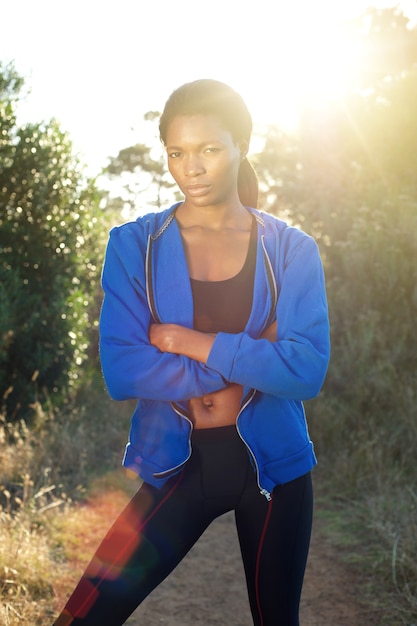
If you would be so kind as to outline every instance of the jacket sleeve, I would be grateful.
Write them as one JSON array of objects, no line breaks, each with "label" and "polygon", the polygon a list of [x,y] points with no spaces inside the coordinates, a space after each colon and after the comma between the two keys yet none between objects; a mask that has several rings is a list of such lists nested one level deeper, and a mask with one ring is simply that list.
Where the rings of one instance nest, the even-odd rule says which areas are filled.
[{"label": "jacket sleeve", "polygon": [[210,352],[207,364],[215,369],[231,382],[242,384],[266,393],[292,400],[306,400],[317,395],[323,383],[328,365],[330,350],[328,313],[323,269],[317,245],[313,239],[304,234],[286,255],[282,265],[276,311],[276,316],[278,327],[276,342],[251,337],[247,332],[236,334],[218,333]]},{"label": "jacket sleeve", "polygon": [[157,348],[150,344],[148,333],[152,320],[146,296],[145,271],[145,245],[127,229],[115,227],[111,232],[107,247],[102,276],[102,284],[104,295],[100,318],[100,355],[103,374],[110,395],[116,400],[139,399],[153,399],[171,401],[185,400],[224,388],[226,384],[221,375],[207,366],[184,356],[160,352]]}]

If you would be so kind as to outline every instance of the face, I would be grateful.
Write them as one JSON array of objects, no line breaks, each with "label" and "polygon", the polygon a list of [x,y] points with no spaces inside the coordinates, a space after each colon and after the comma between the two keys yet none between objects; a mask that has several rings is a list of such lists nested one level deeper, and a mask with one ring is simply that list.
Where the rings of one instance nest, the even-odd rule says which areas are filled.
[{"label": "face", "polygon": [[184,195],[186,203],[198,206],[207,206],[236,201],[237,197],[237,178],[241,158],[246,155],[247,147],[246,142],[236,143],[229,131],[223,129],[217,120],[213,117],[201,115],[175,116],[168,126],[166,140],[166,146],[169,171]]}]

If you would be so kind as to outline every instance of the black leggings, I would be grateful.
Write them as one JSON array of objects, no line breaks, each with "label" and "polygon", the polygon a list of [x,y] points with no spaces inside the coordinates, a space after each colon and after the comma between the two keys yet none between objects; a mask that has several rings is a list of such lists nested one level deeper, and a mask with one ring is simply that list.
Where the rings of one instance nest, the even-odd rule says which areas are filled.
[{"label": "black leggings", "polygon": [[270,501],[261,495],[246,447],[233,426],[195,431],[192,436],[193,453],[184,470],[159,490],[144,483],[116,521],[102,542],[54,626],[117,626],[123,624],[142,601],[179,563],[214,519],[230,510],[234,510],[254,626],[298,626],[299,604],[311,533],[313,497],[310,473],[288,483],[275,487]]}]

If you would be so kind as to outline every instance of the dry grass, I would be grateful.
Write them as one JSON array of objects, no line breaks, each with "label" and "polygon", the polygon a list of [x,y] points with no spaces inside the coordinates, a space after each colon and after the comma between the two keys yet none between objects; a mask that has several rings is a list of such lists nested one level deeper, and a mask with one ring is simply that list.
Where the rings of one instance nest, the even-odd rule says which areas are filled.
[{"label": "dry grass", "polygon": [[22,512],[13,515],[2,511],[0,521],[0,593],[2,600],[0,609],[1,623],[6,626],[17,624],[45,624],[47,615],[50,611],[49,602],[52,595],[53,581],[56,576],[59,565],[52,559],[47,527],[43,528],[35,523],[33,516]]},{"label": "dry grass", "polygon": [[384,605],[394,606],[400,623],[409,626],[417,623],[417,563],[415,557],[417,550],[417,466],[415,462],[415,452],[417,441],[414,395],[400,388],[396,412],[369,412],[365,420],[361,414],[361,407],[355,404],[356,396],[352,396],[351,403],[324,396],[313,403],[311,409],[312,437],[318,444],[318,454],[321,461],[321,475],[325,478],[326,492],[335,494],[347,503],[344,511],[339,511],[342,518],[348,510],[350,520],[355,519],[360,527],[360,532],[369,548],[354,554],[361,562],[363,567],[371,570],[377,589],[383,590],[385,597]]},{"label": "dry grass", "polygon": [[33,440],[33,434],[23,421],[15,424],[6,423],[3,417],[0,423],[0,464],[2,471],[0,486],[0,598],[0,622],[6,626],[26,624],[45,624],[50,613],[50,600],[52,596],[53,581],[56,576],[59,565],[54,558],[50,543],[49,522],[53,512],[65,506],[65,497],[58,496],[54,484],[48,484],[49,469],[45,466],[39,476],[33,469],[39,470],[39,446]]},{"label": "dry grass", "polygon": [[[86,406],[80,410],[69,409],[57,418],[52,409],[46,413],[39,404],[34,406],[34,416],[30,429],[25,422],[8,423],[2,413],[0,417],[0,623],[5,626],[31,626],[49,624],[76,579],[78,565],[80,571],[92,549],[88,543],[104,533],[98,519],[85,521],[85,510],[78,505],[85,492],[84,486],[95,484],[94,476],[104,474],[108,466],[116,467],[120,462],[130,409],[111,402],[102,391],[91,389],[90,401],[95,410],[93,415]],[[116,507],[118,498],[113,498]],[[84,523],[86,532],[81,532]]]},{"label": "dry grass", "polygon": [[[123,478],[122,471],[114,471],[120,464],[132,406],[110,402],[102,390],[89,389],[88,400],[79,397],[76,410],[71,409],[57,418],[52,411],[46,415],[38,406],[37,416],[30,429],[24,422],[10,424],[0,417],[0,623],[5,626],[33,626],[47,624],[62,606],[111,520],[123,506],[126,493],[138,487]],[[375,593],[394,606],[402,624],[414,624],[417,613],[417,568],[414,557],[417,547],[417,495],[413,487],[414,468],[401,457],[402,464],[389,467],[386,451],[382,450],[383,436],[375,447],[364,440],[355,448],[342,432],[343,442],[336,440],[337,433],[331,431],[335,413],[324,395],[320,402],[308,407],[312,424],[320,418],[322,432],[313,433],[321,460],[320,473],[325,479],[324,489],[329,494],[335,493],[348,504],[350,525],[344,527],[345,540],[352,546],[363,531],[369,540],[369,550],[363,549],[364,541],[351,550],[357,564],[372,571],[375,582]],[[334,518],[344,519],[347,508],[333,507]],[[88,488],[89,499],[94,498],[94,506],[89,505],[85,495]],[[352,519],[359,525],[355,529]]]}]

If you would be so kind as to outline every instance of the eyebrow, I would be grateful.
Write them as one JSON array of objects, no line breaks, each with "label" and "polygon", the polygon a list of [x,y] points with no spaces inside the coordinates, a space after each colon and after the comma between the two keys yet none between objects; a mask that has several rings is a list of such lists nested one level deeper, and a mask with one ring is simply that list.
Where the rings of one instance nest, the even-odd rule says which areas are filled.
[{"label": "eyebrow", "polygon": [[[223,145],[222,141],[218,139],[211,139],[199,143],[197,146],[198,149],[200,149],[207,145],[212,144],[219,144]],[[166,148],[168,150],[183,150],[183,146],[172,144],[174,145],[167,145]]]}]

